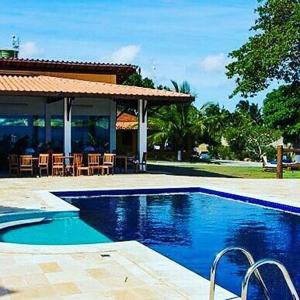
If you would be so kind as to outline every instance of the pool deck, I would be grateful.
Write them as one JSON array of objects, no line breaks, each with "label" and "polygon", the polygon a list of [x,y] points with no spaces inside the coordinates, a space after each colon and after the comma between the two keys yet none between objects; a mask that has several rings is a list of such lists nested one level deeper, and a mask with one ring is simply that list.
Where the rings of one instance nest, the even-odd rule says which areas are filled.
[{"label": "pool deck", "polygon": [[[0,295],[2,300],[11,299],[131,299],[208,299],[209,286],[208,281],[148,248],[136,242],[122,242],[116,243],[75,246],[33,246],[8,244],[0,243]],[[54,211],[68,211],[75,208],[55,197],[49,197],[48,190],[66,190],[156,187],[201,187],[258,198],[264,200],[300,207],[300,199],[299,180],[283,180],[261,179],[253,180],[243,179],[213,178],[146,174],[64,178],[54,177],[9,179],[0,179],[0,214],[29,210]],[[218,287],[216,299],[228,299],[235,296]]]}]

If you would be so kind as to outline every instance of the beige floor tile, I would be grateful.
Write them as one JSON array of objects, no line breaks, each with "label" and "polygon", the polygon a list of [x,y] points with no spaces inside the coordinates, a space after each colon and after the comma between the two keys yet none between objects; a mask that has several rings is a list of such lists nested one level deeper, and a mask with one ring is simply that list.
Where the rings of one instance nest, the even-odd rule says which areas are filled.
[{"label": "beige floor tile", "polygon": [[108,296],[112,296],[114,300],[140,300],[143,298],[141,298],[136,294],[132,291],[128,289],[119,289],[117,290],[111,291]]},{"label": "beige floor tile", "polygon": [[88,273],[83,270],[84,271],[76,272],[76,273],[68,271],[61,272],[57,272],[47,273],[45,275],[51,284],[62,283],[69,282],[73,282],[87,279]]},{"label": "beige floor tile", "polygon": [[83,281],[76,281],[74,282],[80,290],[82,293],[97,292],[103,292],[103,293],[109,290],[108,287],[103,286],[100,282],[95,279],[91,278],[87,279]]},{"label": "beige floor tile", "polygon": [[51,298],[51,296],[54,300],[56,296],[56,294],[52,286],[48,285],[42,285],[44,286],[32,287],[24,289],[16,293],[10,295],[11,299],[14,300],[27,300],[32,299],[47,298]]},{"label": "beige floor tile", "polygon": [[81,292],[80,290],[75,283],[69,282],[65,282],[67,283],[60,283],[54,284],[52,285],[56,293],[61,296],[65,296],[77,294],[80,294]]},{"label": "beige floor tile", "polygon": [[145,300],[160,299],[162,298],[162,294],[157,291],[159,290],[156,290],[152,287],[143,286],[139,287],[136,287],[131,289],[131,290],[135,295],[141,299]]},{"label": "beige floor tile", "polygon": [[10,289],[17,289],[25,287],[28,285],[26,281],[23,276],[7,276],[9,277],[5,277],[1,278],[1,284],[3,288]]},{"label": "beige floor tile", "polygon": [[86,293],[78,294],[75,295],[63,296],[63,300],[114,300],[114,298],[106,296],[106,294],[99,292],[90,292]]},{"label": "beige floor tile", "polygon": [[34,274],[30,275],[26,275],[23,277],[26,283],[31,286],[34,285],[45,285],[49,284],[49,282],[44,274]]},{"label": "beige floor tile", "polygon": [[39,265],[43,272],[46,273],[58,272],[61,271],[61,267],[55,262],[50,262],[48,263],[40,263]]},{"label": "beige floor tile", "polygon": [[88,274],[92,277],[96,279],[107,278],[109,275],[110,277],[110,272],[108,270],[99,268],[95,268],[91,269],[88,269],[86,270]]}]

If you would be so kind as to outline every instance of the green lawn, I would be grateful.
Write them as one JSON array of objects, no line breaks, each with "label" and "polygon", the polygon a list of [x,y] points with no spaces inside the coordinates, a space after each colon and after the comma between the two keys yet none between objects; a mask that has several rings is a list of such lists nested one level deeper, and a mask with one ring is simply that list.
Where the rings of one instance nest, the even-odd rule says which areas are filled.
[{"label": "green lawn", "polygon": [[[276,173],[263,171],[261,167],[254,167],[232,166],[228,166],[212,164],[190,163],[183,163],[179,165],[172,165],[172,163],[169,165],[161,165],[154,162],[149,162],[148,167],[148,171],[152,172],[156,172],[167,173],[177,175],[197,176],[214,177],[218,177],[251,178],[276,178]],[[284,170],[284,178],[300,178],[300,171],[292,171]]]}]

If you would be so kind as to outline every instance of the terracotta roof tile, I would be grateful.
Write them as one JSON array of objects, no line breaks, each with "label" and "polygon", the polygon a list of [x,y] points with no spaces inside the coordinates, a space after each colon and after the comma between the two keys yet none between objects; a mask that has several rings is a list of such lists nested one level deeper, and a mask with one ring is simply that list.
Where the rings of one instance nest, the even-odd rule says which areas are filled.
[{"label": "terracotta roof tile", "polygon": [[117,118],[116,124],[116,128],[119,130],[128,130],[137,129],[138,127],[138,120],[137,116],[132,115],[127,113],[122,113]]},{"label": "terracotta roof tile", "polygon": [[107,97],[117,99],[136,99],[140,98],[148,100],[167,101],[180,101],[187,102],[192,101],[195,99],[190,95],[169,91],[122,85],[88,81],[73,79],[68,79],[41,75],[37,76],[22,76],[2,75],[0,78],[0,95],[20,95],[37,96],[60,97]]},{"label": "terracotta roof tile", "polygon": [[116,124],[116,129],[119,130],[134,130],[138,128],[138,122],[121,122],[117,121]]}]

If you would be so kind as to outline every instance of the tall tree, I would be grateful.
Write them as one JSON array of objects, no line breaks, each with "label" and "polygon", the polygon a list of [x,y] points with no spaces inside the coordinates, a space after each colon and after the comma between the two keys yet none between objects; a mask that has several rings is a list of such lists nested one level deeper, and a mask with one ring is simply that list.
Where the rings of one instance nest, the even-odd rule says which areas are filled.
[{"label": "tall tree", "polygon": [[226,109],[218,104],[210,103],[208,103],[204,109],[204,123],[206,128],[205,133],[205,142],[212,146],[216,146],[221,144],[221,141],[231,116],[230,112]]},{"label": "tall tree", "polygon": [[281,129],[285,142],[290,142],[294,144],[300,145],[300,89],[291,90],[291,88],[287,86],[281,86],[281,87],[273,91],[267,95],[264,101],[263,111],[264,121],[270,128],[277,129]]},{"label": "tall tree", "polygon": [[236,122],[236,126],[232,126],[228,127],[225,133],[225,137],[230,147],[235,154],[237,158],[242,159],[246,157],[251,158],[256,160],[260,160],[263,154],[265,154],[272,148],[271,144],[280,138],[280,132],[277,130],[273,130],[269,128],[262,124],[261,125],[256,123],[248,117],[244,115],[240,115],[239,121]]},{"label": "tall tree", "polygon": [[155,85],[152,79],[150,79],[147,77],[143,78],[141,74],[139,73],[134,73],[128,77],[129,78],[122,83],[125,85],[135,86],[149,88],[155,89]]},{"label": "tall tree", "polygon": [[262,123],[262,115],[261,110],[258,105],[259,104],[251,103],[247,100],[240,100],[238,104],[236,106],[236,111],[248,116],[248,117],[256,123],[258,124]]},{"label": "tall tree", "polygon": [[230,57],[234,60],[227,66],[227,76],[230,78],[235,78],[237,85],[231,96],[233,96],[239,93],[245,97],[254,95],[258,92],[267,88],[273,80],[282,81],[291,86],[299,86],[300,68],[300,0],[259,0],[260,4],[256,11],[258,16],[254,26],[250,29],[254,34],[249,39],[241,48],[230,53]]},{"label": "tall tree", "polygon": [[[152,144],[163,144],[167,141],[172,144],[174,150],[181,150],[185,148],[191,148],[193,142],[203,134],[204,129],[204,125],[201,110],[198,110],[193,104],[187,103],[180,103],[167,106],[165,106],[149,116],[149,126],[153,129],[153,133],[149,137],[149,142]],[[176,81],[171,81],[173,86],[173,91],[184,93],[192,93],[189,85],[185,80],[180,86]]]}]

